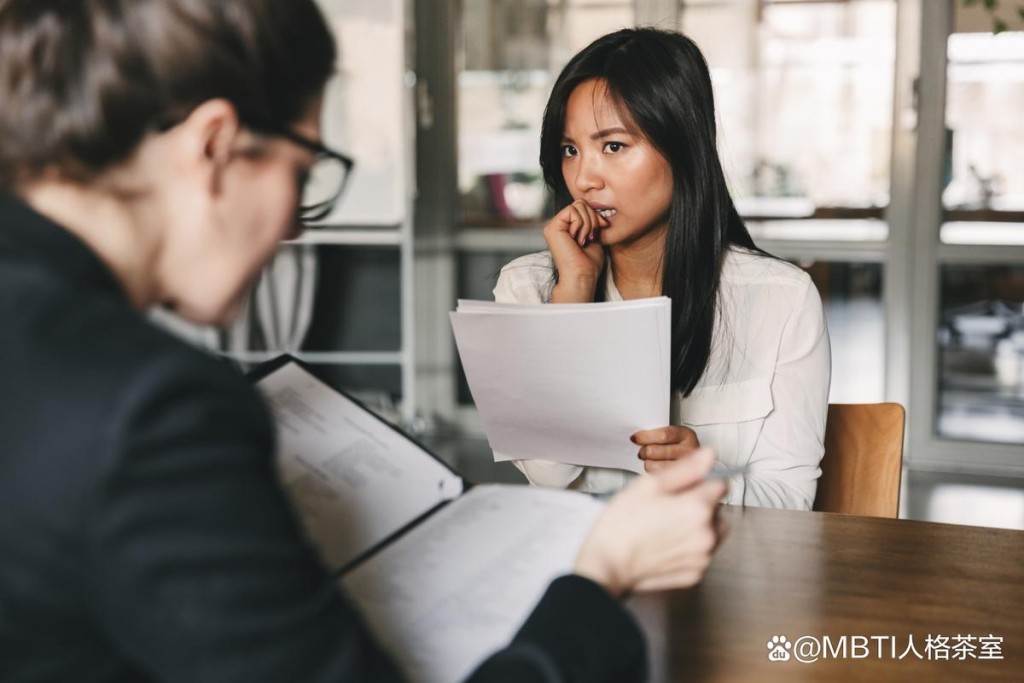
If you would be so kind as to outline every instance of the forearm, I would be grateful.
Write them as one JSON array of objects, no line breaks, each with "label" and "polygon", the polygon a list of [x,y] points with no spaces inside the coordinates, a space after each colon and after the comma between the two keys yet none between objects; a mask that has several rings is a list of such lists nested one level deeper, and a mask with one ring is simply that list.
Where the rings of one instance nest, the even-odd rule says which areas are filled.
[{"label": "forearm", "polygon": [[510,646],[489,658],[471,677],[468,683],[519,683],[523,681],[542,683],[632,683],[646,680],[647,658],[643,635],[635,621],[618,601],[599,585],[581,576],[572,575],[560,578],[553,582],[538,605],[516,635]]},{"label": "forearm", "polygon": [[811,510],[816,490],[817,468],[806,472],[806,476],[793,476],[796,472],[782,478],[777,472],[767,472],[763,474],[749,473],[737,477],[730,481],[729,492],[723,502],[730,505],[773,508],[778,509]]}]

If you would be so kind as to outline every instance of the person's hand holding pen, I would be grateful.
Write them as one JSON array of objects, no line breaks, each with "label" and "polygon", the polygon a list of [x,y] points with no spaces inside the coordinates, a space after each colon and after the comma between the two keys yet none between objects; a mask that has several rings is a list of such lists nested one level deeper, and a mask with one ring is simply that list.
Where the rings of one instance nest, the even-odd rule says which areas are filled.
[{"label": "person's hand holding pen", "polygon": [[720,538],[715,511],[728,486],[721,477],[710,476],[714,462],[713,452],[708,449],[699,449],[661,469],[653,475],[637,477],[620,493],[612,497],[584,542],[577,559],[576,572],[604,586],[616,597],[630,591],[658,590],[691,586],[700,581]]},{"label": "person's hand holding pen", "polygon": [[655,473],[669,466],[675,461],[702,447],[694,430],[684,426],[672,425],[664,427],[635,432],[629,439],[639,446],[638,457],[645,462],[645,472],[650,473]]},{"label": "person's hand holding pen", "polygon": [[558,281],[552,293],[552,303],[588,303],[593,301],[598,278],[604,265],[605,252],[598,239],[598,234],[601,229],[608,226],[609,222],[584,200],[576,200],[553,217],[544,228],[543,234],[558,273]]}]

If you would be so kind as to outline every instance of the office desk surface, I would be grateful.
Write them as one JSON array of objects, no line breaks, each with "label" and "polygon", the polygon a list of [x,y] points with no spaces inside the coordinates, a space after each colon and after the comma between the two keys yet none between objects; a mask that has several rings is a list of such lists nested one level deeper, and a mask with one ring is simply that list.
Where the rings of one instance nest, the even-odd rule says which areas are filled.
[{"label": "office desk surface", "polygon": [[[996,529],[808,512],[725,507],[720,512],[731,528],[699,587],[635,598],[630,603],[649,637],[654,681],[872,681],[1024,681],[1024,532]],[[947,638],[928,650],[928,636]]]}]

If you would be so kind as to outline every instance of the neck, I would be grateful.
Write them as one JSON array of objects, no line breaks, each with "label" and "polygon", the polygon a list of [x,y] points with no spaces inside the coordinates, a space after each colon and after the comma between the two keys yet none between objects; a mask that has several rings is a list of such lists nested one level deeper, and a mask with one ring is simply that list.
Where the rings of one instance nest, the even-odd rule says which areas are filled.
[{"label": "neck", "polygon": [[157,301],[158,295],[154,274],[158,243],[153,235],[145,229],[146,202],[140,199],[127,199],[102,190],[61,181],[44,180],[32,184],[21,191],[22,198],[34,209],[81,239],[113,273],[135,307],[143,310]]},{"label": "neck", "polygon": [[609,248],[610,263],[616,287],[624,299],[632,299],[659,296],[662,291],[662,271],[667,225],[626,244],[614,245]]}]

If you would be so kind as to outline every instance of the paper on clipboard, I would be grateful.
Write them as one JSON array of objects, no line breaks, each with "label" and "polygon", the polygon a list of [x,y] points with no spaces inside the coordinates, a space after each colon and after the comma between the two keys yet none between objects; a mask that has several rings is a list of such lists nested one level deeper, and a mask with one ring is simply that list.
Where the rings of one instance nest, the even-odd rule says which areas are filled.
[{"label": "paper on clipboard", "polygon": [[277,462],[281,479],[310,538],[330,568],[339,570],[338,583],[362,614],[378,641],[390,652],[411,683],[445,683],[465,679],[490,653],[508,644],[552,579],[572,571],[579,548],[605,503],[583,493],[523,486],[478,485],[465,494],[461,477],[415,441],[371,413],[357,401],[325,385],[294,357],[277,358],[251,375],[273,411],[278,434]]},{"label": "paper on clipboard", "polygon": [[629,437],[634,431],[669,425],[671,302],[666,296],[648,299],[586,304],[511,304],[460,300],[456,311],[450,314],[460,357],[495,460],[542,459],[577,465],[608,467],[642,472],[643,466]]}]

